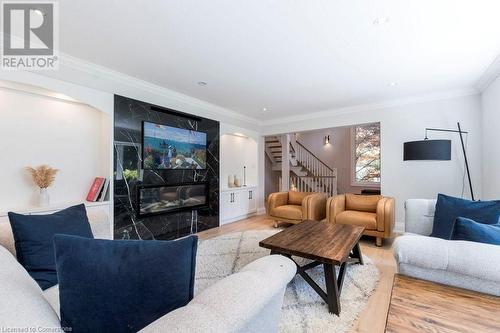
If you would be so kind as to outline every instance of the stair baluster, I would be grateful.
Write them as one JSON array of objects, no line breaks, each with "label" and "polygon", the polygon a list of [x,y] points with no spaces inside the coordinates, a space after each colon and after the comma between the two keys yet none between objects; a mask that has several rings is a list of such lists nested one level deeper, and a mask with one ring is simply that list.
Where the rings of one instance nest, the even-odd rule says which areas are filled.
[{"label": "stair baluster", "polygon": [[[337,170],[331,168],[322,161],[298,141],[292,141],[290,147],[290,161],[282,161],[283,155],[279,137],[266,137],[266,153],[274,164],[278,165],[282,163],[291,163],[294,168],[293,173],[297,173],[297,175],[290,174],[290,185],[293,184],[298,191],[315,192],[323,192],[330,196],[337,195]],[[281,176],[279,182],[280,191],[282,190],[281,185]],[[307,175],[299,175],[302,173]]]}]

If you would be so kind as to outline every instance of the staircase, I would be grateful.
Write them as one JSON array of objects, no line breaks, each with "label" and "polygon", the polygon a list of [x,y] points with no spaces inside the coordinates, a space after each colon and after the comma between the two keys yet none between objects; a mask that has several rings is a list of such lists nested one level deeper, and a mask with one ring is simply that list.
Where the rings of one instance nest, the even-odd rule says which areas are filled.
[{"label": "staircase", "polygon": [[[288,162],[290,165],[290,188],[300,191],[322,192],[326,193],[330,196],[337,195],[337,174],[336,169],[332,169],[322,161],[301,143],[292,139],[289,146],[290,158]],[[270,136],[265,138],[265,150],[273,165],[273,171],[282,171],[283,156],[281,138],[278,136]],[[281,189],[281,177],[280,179],[280,191]]]},{"label": "staircase", "polygon": [[[270,136],[265,138],[265,147],[267,156],[269,157],[273,165],[273,171],[281,171],[282,165],[282,157],[283,159],[281,139],[279,136]],[[297,176],[303,177],[308,175],[308,172],[301,166],[299,164],[295,157],[295,151],[292,144],[290,146],[290,170]]]}]

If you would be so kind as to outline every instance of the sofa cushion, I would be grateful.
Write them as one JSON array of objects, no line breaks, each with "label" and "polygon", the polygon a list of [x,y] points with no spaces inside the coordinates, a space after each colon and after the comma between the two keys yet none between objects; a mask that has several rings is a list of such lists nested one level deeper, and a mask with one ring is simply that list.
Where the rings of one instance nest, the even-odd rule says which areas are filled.
[{"label": "sofa cushion", "polygon": [[61,326],[71,327],[73,332],[136,332],[162,316],[175,309],[186,305],[193,297],[194,278],[196,258],[197,236],[192,236],[174,241],[138,240],[100,240],[64,235],[55,235],[54,240],[59,287]]},{"label": "sofa cushion", "polygon": [[15,256],[16,255],[15,250],[15,244],[10,223],[6,220],[1,220],[0,223],[0,246],[2,246]]},{"label": "sofa cushion", "polygon": [[285,206],[280,206],[272,209],[271,214],[273,217],[284,218],[284,219],[297,220],[299,221],[302,220],[302,207],[297,205],[283,205]]},{"label": "sofa cushion", "polygon": [[367,212],[357,211],[345,211],[338,214],[335,218],[335,223],[344,224],[349,224],[354,225],[363,226],[367,229],[372,230],[377,230],[377,225],[376,214]]},{"label": "sofa cushion", "polygon": [[43,291],[43,295],[46,300],[51,306],[56,313],[59,318],[60,318],[60,312],[59,291],[59,286],[55,285]]},{"label": "sofa cushion", "polygon": [[283,300],[283,295],[287,284],[294,276],[296,272],[296,266],[294,262],[282,255],[273,255],[260,258],[243,267],[240,271],[217,282],[201,292],[186,306],[173,311],[159,319],[139,332],[142,333],[185,333],[192,332],[196,333],[245,332],[278,332],[278,325],[281,315],[281,307]]},{"label": "sofa cushion", "polygon": [[302,200],[307,196],[314,193],[310,192],[303,192],[293,191],[289,191],[288,200],[288,204],[291,205],[302,205]]},{"label": "sofa cushion", "polygon": [[411,233],[429,236],[432,232],[436,200],[422,199],[410,199],[405,202],[404,206],[405,208],[405,231]]},{"label": "sofa cushion", "polygon": [[[111,225],[107,216],[103,219],[92,219],[92,216],[88,216],[91,229],[94,238],[105,239],[112,239],[111,235],[111,231],[110,227]],[[4,247],[15,256],[16,256],[14,239],[11,226],[8,220],[0,220],[0,246]]]},{"label": "sofa cushion", "polygon": [[365,212],[370,212],[375,213],[377,208],[378,201],[382,198],[380,195],[366,195],[346,194],[346,205],[345,209],[348,210],[358,211]]},{"label": "sofa cushion", "polygon": [[500,225],[498,224],[490,225],[478,223],[473,220],[461,217],[458,217],[455,222],[451,238],[453,240],[461,240],[477,242],[498,245],[500,245]]},{"label": "sofa cushion", "polygon": [[[476,290],[500,296],[500,246],[466,241],[451,241],[438,238],[408,234],[397,237],[394,243],[394,255],[398,264],[399,272],[405,274],[408,270],[402,272],[402,265],[409,267],[417,267],[423,270],[429,270],[428,276],[415,276],[415,277],[452,285],[464,288]],[[462,277],[451,280],[441,279],[436,279],[430,272],[450,273],[456,277]],[[470,285],[471,278],[479,280],[484,280],[487,286],[496,285],[495,289],[486,290],[477,285]]]},{"label": "sofa cushion", "polygon": [[489,224],[498,224],[500,216],[500,201],[472,201],[465,199],[457,198],[441,194],[438,194],[434,219],[433,229],[430,237],[436,237],[449,240],[451,237],[454,224],[457,217],[463,217],[468,218],[480,223]]},{"label": "sofa cushion", "polygon": [[22,328],[29,327],[36,328],[38,332],[49,332],[48,329],[52,329],[52,331],[60,327],[59,319],[50,305],[45,299],[40,288],[21,265],[17,262],[14,256],[4,247],[0,246],[0,325],[3,329],[14,328]]},{"label": "sofa cushion", "polygon": [[46,289],[58,283],[54,257],[54,253],[53,238],[55,234],[65,234],[93,238],[93,235],[89,223],[84,204],[79,204],[52,214],[42,215],[25,215],[9,212],[8,214],[14,237],[17,259],[25,268],[35,281],[39,284],[42,289]]}]

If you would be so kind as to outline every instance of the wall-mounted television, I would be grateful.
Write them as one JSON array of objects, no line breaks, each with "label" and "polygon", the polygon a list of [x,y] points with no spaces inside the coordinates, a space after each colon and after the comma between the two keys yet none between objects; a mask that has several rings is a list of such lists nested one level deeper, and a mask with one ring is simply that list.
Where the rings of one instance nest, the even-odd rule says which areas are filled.
[{"label": "wall-mounted television", "polygon": [[155,169],[160,170],[177,169],[181,170],[192,169],[206,169],[206,157],[207,135],[203,132],[175,127],[143,121],[142,126],[142,156],[143,158],[142,165],[144,169]]}]

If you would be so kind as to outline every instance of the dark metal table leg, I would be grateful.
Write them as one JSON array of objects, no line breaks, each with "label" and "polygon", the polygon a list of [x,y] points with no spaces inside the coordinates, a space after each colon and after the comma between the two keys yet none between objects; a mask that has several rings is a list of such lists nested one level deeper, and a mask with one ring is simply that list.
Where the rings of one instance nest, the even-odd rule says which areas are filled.
[{"label": "dark metal table leg", "polygon": [[343,285],[346,272],[346,270],[347,262],[345,262],[341,264],[339,268],[339,274],[337,280],[338,288],[338,290],[339,298],[341,293]]},{"label": "dark metal table leg", "polygon": [[359,241],[354,247],[352,251],[353,253],[352,258],[357,258],[359,260],[359,264],[364,265],[363,259],[359,243]]},{"label": "dark metal table leg", "polygon": [[[341,310],[340,301],[340,295],[343,285],[347,268],[348,261],[343,262],[339,267],[339,272],[338,277],[335,270],[335,265],[323,263],[325,278],[326,292],[308,275],[306,271],[321,264],[322,263],[317,261],[301,266],[294,261],[289,254],[280,253],[272,250],[270,254],[281,254],[293,260],[297,267],[297,274],[301,276],[316,292],[327,304],[329,312],[339,315]],[[350,257],[357,260],[358,264],[363,264],[363,261],[359,245],[359,242],[353,249]]]},{"label": "dark metal table leg", "polygon": [[331,264],[324,264],[325,281],[327,292],[327,300],[329,312],[338,315],[340,314],[340,305],[339,292],[337,280],[335,270],[335,266]]}]

